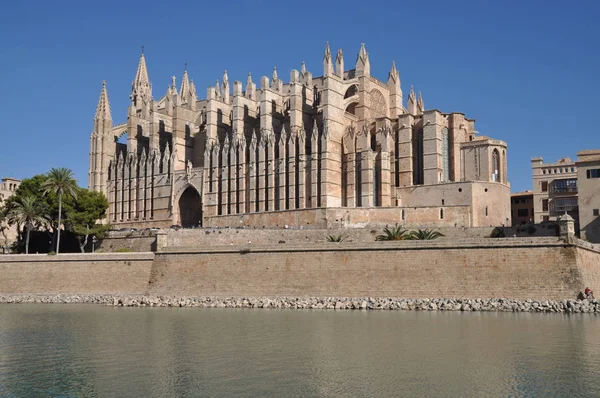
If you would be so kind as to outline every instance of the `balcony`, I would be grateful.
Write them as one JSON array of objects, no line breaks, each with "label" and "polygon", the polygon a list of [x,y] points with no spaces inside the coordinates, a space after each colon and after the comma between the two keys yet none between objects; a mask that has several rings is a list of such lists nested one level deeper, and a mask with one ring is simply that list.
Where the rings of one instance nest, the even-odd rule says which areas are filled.
[{"label": "balcony", "polygon": [[578,191],[577,186],[570,186],[562,187],[552,186],[550,192],[553,193],[577,193]]},{"label": "balcony", "polygon": [[577,185],[577,179],[558,179],[553,181],[552,181],[549,187],[550,194],[569,194],[578,192]]}]

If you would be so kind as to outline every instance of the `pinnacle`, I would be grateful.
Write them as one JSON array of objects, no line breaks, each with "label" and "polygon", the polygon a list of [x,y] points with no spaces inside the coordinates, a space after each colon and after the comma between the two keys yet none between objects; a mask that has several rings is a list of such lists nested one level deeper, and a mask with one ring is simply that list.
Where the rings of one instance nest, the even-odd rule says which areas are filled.
[{"label": "pinnacle", "polygon": [[331,58],[331,53],[330,49],[329,42],[326,42],[325,52],[325,56],[324,57],[326,61],[329,61]]},{"label": "pinnacle", "polygon": [[339,49],[338,49],[336,57],[336,61],[342,60],[343,58],[343,52],[341,48]]},{"label": "pinnacle", "polygon": [[359,53],[359,57],[363,58],[367,56],[368,55],[366,51],[365,44],[363,43],[361,43],[361,47]]},{"label": "pinnacle", "polygon": [[274,81],[278,80],[277,68],[275,66],[273,70],[272,80]]},{"label": "pinnacle", "polygon": [[96,111],[95,118],[97,119],[112,120],[110,107],[106,85],[106,81],[102,81],[102,87]]},{"label": "pinnacle", "polygon": [[251,84],[252,83],[252,79],[250,71],[248,74],[247,80],[247,84]]},{"label": "pinnacle", "polygon": [[389,78],[395,80],[393,81],[397,81],[399,76],[399,74],[396,67],[395,61],[392,61],[392,64],[391,69],[389,74]]},{"label": "pinnacle", "polygon": [[180,93],[183,96],[187,95],[190,90],[189,77],[188,78],[187,67],[184,71],[181,84]]},{"label": "pinnacle", "polygon": [[304,74],[306,73],[306,66],[305,61],[302,61],[301,69],[301,73]]},{"label": "pinnacle", "polygon": [[369,57],[365,47],[365,43],[362,43],[361,46],[357,59],[356,63],[357,67],[367,65],[369,62]]},{"label": "pinnacle", "polygon": [[220,85],[218,78],[216,81],[215,88],[215,92],[218,98],[221,94],[220,87]]}]

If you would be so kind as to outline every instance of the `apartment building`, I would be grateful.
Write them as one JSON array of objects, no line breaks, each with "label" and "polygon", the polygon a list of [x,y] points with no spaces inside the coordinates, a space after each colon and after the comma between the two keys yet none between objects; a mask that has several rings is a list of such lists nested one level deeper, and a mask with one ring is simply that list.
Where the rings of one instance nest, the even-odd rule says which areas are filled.
[{"label": "apartment building", "polygon": [[594,243],[600,243],[600,150],[586,150],[578,153],[578,158],[576,163],[578,184],[578,207],[581,238]]},{"label": "apartment building", "polygon": [[511,225],[514,226],[526,224],[533,223],[534,213],[534,205],[533,192],[529,190],[525,191],[511,194]]},{"label": "apartment building", "polygon": [[578,178],[576,162],[572,161],[568,156],[553,163],[544,163],[543,158],[539,157],[531,159],[532,165],[533,191],[533,205],[534,209],[533,220],[534,223],[539,223],[551,221],[556,221],[558,217],[566,213],[574,218],[578,223]]}]

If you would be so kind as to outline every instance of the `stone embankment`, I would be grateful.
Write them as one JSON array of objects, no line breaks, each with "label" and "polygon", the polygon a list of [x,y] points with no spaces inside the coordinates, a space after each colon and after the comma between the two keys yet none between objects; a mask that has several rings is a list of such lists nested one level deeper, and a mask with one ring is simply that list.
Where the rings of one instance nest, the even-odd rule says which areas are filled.
[{"label": "stone embankment", "polygon": [[308,298],[284,297],[187,297],[132,295],[88,295],[8,295],[0,296],[0,304],[33,303],[101,304],[102,305],[128,307],[184,307],[207,308],[259,308],[282,309],[324,309],[347,310],[406,310],[429,311],[475,311],[498,312],[534,312],[557,313],[600,313],[600,300],[564,300],[560,301],[546,300],[537,301],[533,300],[493,299],[411,299],[389,298]]}]

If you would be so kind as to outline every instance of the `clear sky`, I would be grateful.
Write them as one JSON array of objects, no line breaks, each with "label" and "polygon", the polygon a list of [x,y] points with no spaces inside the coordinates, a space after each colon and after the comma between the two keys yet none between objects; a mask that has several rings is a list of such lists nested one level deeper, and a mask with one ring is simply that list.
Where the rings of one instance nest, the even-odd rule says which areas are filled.
[{"label": "clear sky", "polygon": [[155,99],[163,96],[173,74],[180,81],[185,62],[201,97],[227,69],[230,81],[245,80],[250,71],[256,83],[277,65],[279,76],[287,81],[290,69],[299,69],[303,59],[314,76],[322,74],[322,59],[325,42],[329,40],[333,53],[343,48],[347,69],[352,68],[361,43],[365,43],[370,56],[372,75],[386,81],[392,60],[396,61],[406,99],[411,85],[422,92],[426,108],[462,112],[476,120],[476,129],[482,134],[508,142],[508,176],[514,192],[531,188],[530,158],[540,156],[549,163],[567,155],[574,159],[580,149],[600,149],[597,115],[600,103],[600,0],[559,1],[547,0],[459,1],[269,1],[106,1],[20,0],[0,3],[0,175],[24,178],[58,167],[72,168],[81,185],[87,186],[89,139],[102,80],[106,80],[115,124],[125,122],[129,96],[141,49],[144,44]]}]

